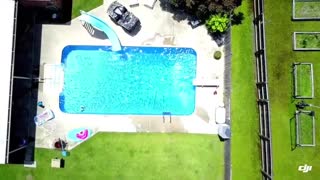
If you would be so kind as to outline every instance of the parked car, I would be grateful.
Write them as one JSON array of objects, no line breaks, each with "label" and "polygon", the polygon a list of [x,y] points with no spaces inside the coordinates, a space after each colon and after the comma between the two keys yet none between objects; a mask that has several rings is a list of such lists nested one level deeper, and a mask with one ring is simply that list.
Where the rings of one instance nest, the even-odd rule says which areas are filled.
[{"label": "parked car", "polygon": [[107,12],[107,13],[112,20],[114,22],[118,25],[122,27],[125,31],[130,32],[132,32],[139,24],[140,26],[140,20],[132,13],[127,10],[127,8],[118,2],[116,1],[115,1],[108,7]]}]

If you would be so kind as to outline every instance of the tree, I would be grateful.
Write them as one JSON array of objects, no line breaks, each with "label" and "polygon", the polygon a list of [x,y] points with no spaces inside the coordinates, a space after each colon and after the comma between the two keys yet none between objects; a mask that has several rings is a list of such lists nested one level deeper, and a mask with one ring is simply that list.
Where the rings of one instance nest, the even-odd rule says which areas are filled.
[{"label": "tree", "polygon": [[174,7],[179,8],[177,7],[182,8],[185,6],[185,0],[169,0],[168,2],[174,6]]},{"label": "tree", "polygon": [[199,5],[196,12],[195,13],[196,17],[198,17],[200,19],[206,19],[208,17],[209,13],[208,9],[205,5],[201,4],[203,5]]},{"label": "tree", "polygon": [[174,7],[181,8],[185,9],[189,14],[196,16],[200,19],[205,20],[209,18],[210,14],[216,14],[220,13],[232,15],[234,9],[240,5],[241,5],[242,0],[168,0],[170,4],[172,4]]},{"label": "tree", "polygon": [[211,15],[207,21],[206,22],[206,26],[209,32],[214,33],[222,33],[226,31],[228,29],[230,21],[227,15],[225,13],[224,15],[220,14],[215,14],[217,15]]}]

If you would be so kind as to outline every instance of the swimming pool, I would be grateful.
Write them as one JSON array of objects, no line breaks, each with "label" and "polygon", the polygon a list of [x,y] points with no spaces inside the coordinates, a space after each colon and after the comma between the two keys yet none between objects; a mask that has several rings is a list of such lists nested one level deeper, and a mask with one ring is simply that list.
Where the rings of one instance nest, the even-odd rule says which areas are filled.
[{"label": "swimming pool", "polygon": [[189,48],[155,47],[123,47],[123,51],[115,52],[111,51],[111,47],[107,46],[67,46],[63,49],[62,56],[62,64],[64,71],[64,82],[63,89],[59,97],[59,104],[61,111],[66,113],[81,114],[106,114],[161,115],[165,112],[169,112],[173,115],[188,115],[193,113],[195,108],[195,88],[192,83],[196,75],[196,53],[193,49]]}]

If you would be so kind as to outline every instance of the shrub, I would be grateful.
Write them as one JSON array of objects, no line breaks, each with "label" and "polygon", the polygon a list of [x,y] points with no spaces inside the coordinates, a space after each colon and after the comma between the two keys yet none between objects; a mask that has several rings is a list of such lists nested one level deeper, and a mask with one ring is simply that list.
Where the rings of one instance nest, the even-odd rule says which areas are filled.
[{"label": "shrub", "polygon": [[219,60],[220,59],[222,55],[221,51],[215,51],[214,54],[214,59]]},{"label": "shrub", "polygon": [[207,21],[206,19],[206,26],[209,32],[214,33],[219,32],[217,33],[222,33],[226,31],[228,29],[230,20],[226,14],[222,15],[223,14],[219,14],[215,15],[211,15]]},{"label": "shrub", "polygon": [[165,7],[165,3],[167,2],[175,7],[175,8],[184,9],[189,15],[196,16],[202,20],[208,19],[209,15],[215,13],[215,14],[219,13],[223,13],[231,15],[234,13],[234,9],[239,6],[241,5],[242,0],[164,0],[159,2],[162,4],[161,7]]}]

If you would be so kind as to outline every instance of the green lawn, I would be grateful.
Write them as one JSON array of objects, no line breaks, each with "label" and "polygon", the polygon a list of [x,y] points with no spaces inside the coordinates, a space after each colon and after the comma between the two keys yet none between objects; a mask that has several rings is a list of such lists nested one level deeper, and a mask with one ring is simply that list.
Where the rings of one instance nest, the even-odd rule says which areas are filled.
[{"label": "green lawn", "polygon": [[232,178],[236,180],[251,179],[249,180],[261,179],[261,170],[259,135],[259,122],[256,99],[255,72],[254,47],[252,17],[252,0],[243,0],[241,7],[236,10],[242,12],[243,12],[245,18],[241,25],[232,26],[232,84],[231,107],[232,131],[232,138],[231,143],[232,151],[231,155],[232,159]]},{"label": "green lawn", "polygon": [[[309,1],[311,2],[296,2],[295,5],[295,17],[301,18],[302,17],[312,17],[312,18],[316,17],[320,17],[320,2],[313,2]],[[289,8],[285,9],[289,11]],[[317,0],[313,0],[315,1]]]},{"label": "green lawn", "polygon": [[80,10],[89,11],[103,4],[103,0],[73,0],[72,7],[72,19],[73,19],[80,15]]},{"label": "green lawn", "polygon": [[31,175],[37,180],[65,180],[70,178],[75,179],[87,180],[122,179],[139,180],[143,179],[162,180],[200,180],[223,179],[224,175],[224,162],[223,158],[224,152],[224,144],[220,141],[216,135],[167,134],[150,134],[138,133],[134,134],[120,133],[99,133],[70,152],[70,156],[65,158],[65,169],[52,169],[50,166],[50,159],[61,155],[58,151],[42,149],[36,149],[37,169],[24,168],[20,166],[10,165],[0,166],[1,179],[8,180],[19,180],[26,179],[26,176]]},{"label": "green lawn", "polygon": [[[311,31],[318,31],[320,28],[320,21],[292,21],[290,9],[292,0],[269,0],[265,2],[266,40],[268,64],[269,88],[271,107],[271,115],[273,147],[273,155],[274,177],[276,179],[304,180],[311,179],[317,179],[320,175],[320,154],[320,146],[301,148],[298,147],[292,151],[291,145],[290,130],[290,119],[294,118],[295,109],[295,105],[298,101],[292,97],[293,89],[292,62],[306,62],[313,63],[315,88],[315,98],[306,100],[309,104],[320,105],[320,87],[316,85],[320,80],[320,52],[316,51],[293,51],[292,46],[292,34],[296,31],[306,32]],[[306,164],[313,166],[312,171],[307,173],[298,172],[298,166]],[[320,113],[319,109],[313,109],[309,107],[305,110],[315,110],[315,119],[319,118]],[[320,133],[316,133],[316,144],[320,144]],[[320,128],[316,123],[316,132],[319,132]]]},{"label": "green lawn", "polygon": [[297,85],[296,83],[297,89],[296,96],[311,98],[313,96],[312,87],[312,69],[311,71],[312,66],[309,64],[302,64],[296,66],[296,75],[297,81],[296,79]]},{"label": "green lawn", "polygon": [[298,122],[300,126],[299,131],[299,136],[300,144],[313,144],[313,123],[312,116],[306,113],[300,113]]}]

